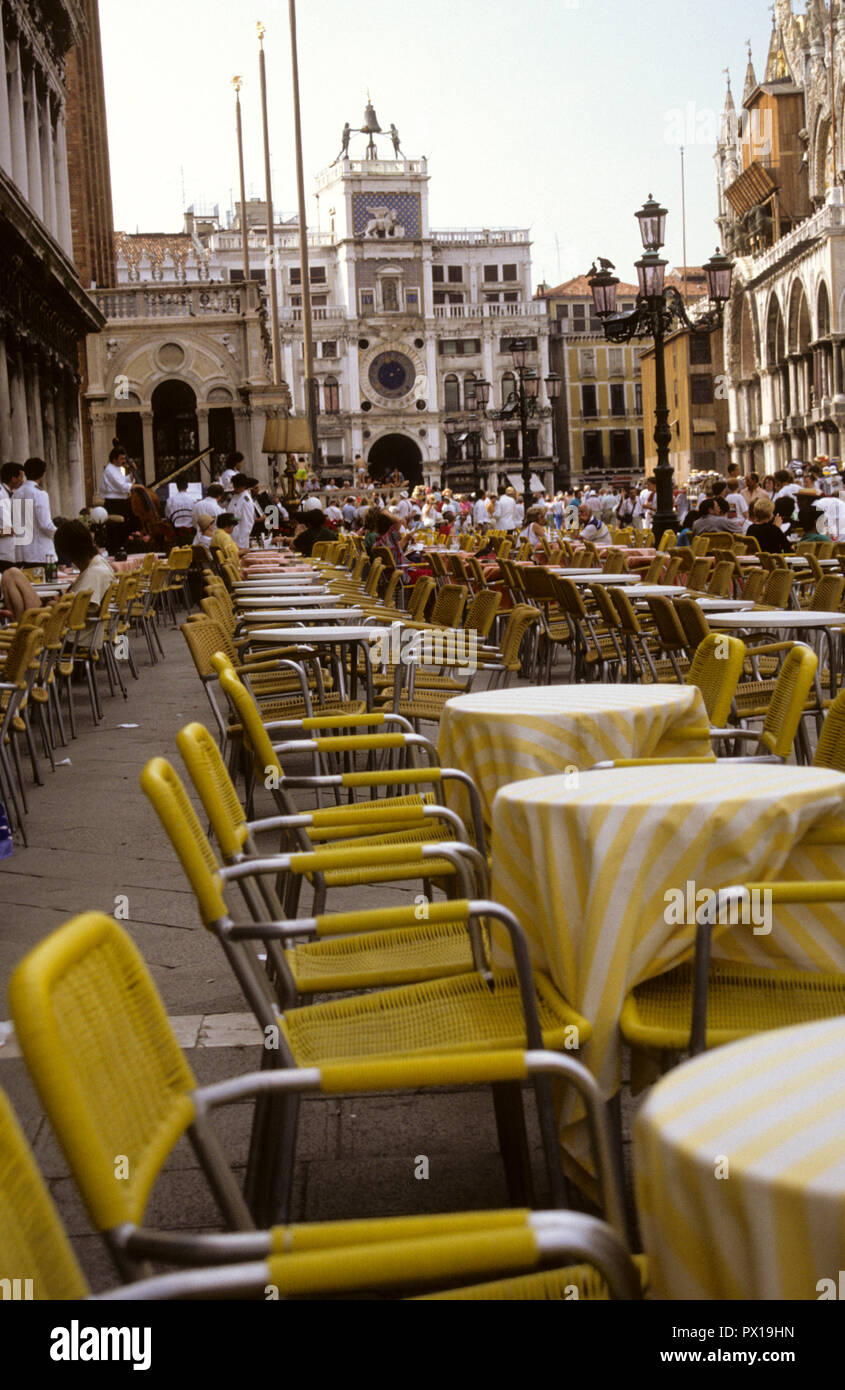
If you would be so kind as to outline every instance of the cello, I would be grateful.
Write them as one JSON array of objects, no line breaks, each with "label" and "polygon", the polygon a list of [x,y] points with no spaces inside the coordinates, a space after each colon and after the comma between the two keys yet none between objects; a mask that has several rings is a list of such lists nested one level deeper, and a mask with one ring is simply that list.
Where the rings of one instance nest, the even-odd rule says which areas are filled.
[{"label": "cello", "polygon": [[149,542],[155,550],[170,550],[175,542],[175,533],[173,527],[163,514],[162,505],[155,493],[139,482],[135,482],[130,490],[129,499],[131,512],[138,522],[138,529],[143,539]]}]

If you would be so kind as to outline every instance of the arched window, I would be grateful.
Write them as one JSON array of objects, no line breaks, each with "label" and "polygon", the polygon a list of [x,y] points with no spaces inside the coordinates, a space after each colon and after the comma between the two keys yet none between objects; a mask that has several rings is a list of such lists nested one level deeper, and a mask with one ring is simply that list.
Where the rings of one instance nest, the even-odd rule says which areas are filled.
[{"label": "arched window", "polygon": [[514,373],[510,372],[506,372],[502,378],[502,407],[506,406],[511,395],[516,392],[516,379]]},{"label": "arched window", "polygon": [[340,395],[338,382],[336,376],[330,375],[325,378],[324,387],[324,410],[326,414],[338,414],[340,410]]},{"label": "arched window", "polygon": [[457,375],[451,374],[444,379],[444,409],[448,412],[456,412],[460,411],[460,385]]},{"label": "arched window", "polygon": [[476,404],[475,386],[476,378],[474,373],[470,372],[464,377],[464,407],[466,411],[474,411]]}]

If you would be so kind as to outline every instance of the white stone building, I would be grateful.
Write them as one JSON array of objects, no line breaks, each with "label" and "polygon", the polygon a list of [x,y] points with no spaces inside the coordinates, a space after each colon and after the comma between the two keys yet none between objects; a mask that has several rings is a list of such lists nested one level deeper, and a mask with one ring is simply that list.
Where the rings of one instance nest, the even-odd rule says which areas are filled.
[{"label": "white stone building", "polygon": [[[341,157],[317,176],[318,223],[308,234],[323,477],[351,478],[353,461],[359,454],[376,477],[397,467],[411,480],[440,479],[443,466],[452,483],[470,485],[474,457],[481,477],[494,484],[519,471],[519,437],[514,428],[495,435],[491,423],[468,411],[467,383],[482,376],[493,384],[489,409],[500,408],[513,386],[509,343],[517,338],[530,341],[528,364],[545,377],[549,370],[546,306],[532,300],[530,237],[527,229],[432,229],[429,220],[429,175],[426,159],[379,158],[372,133],[365,158]],[[108,322],[100,342],[92,341],[90,405],[96,449],[101,455],[115,433],[143,463],[149,480],[213,444],[216,466],[229,447],[239,447],[255,475],[264,477],[262,395],[269,377],[269,336],[265,297],[268,268],[265,204],[254,201],[247,204],[248,250],[252,286],[244,287],[240,216],[186,214],[184,232],[174,236],[118,235],[118,288],[96,294]],[[296,414],[305,414],[299,238],[297,222],[281,222],[275,229],[275,259],[281,327],[282,371]],[[551,425],[538,420],[529,441],[534,471],[552,484]],[[446,435],[446,419],[459,421],[456,432]]]},{"label": "white stone building", "polygon": [[794,14],[790,0],[777,0],[765,76],[758,83],[750,53],[739,113],[729,89],[716,158],[720,229],[725,250],[735,257],[733,294],[726,316],[725,363],[729,389],[731,454],[742,466],[769,473],[793,460],[842,457],[845,425],[845,207],[842,200],[845,163],[845,7],[834,0],[832,17],[823,0],[808,0],[805,14]]}]

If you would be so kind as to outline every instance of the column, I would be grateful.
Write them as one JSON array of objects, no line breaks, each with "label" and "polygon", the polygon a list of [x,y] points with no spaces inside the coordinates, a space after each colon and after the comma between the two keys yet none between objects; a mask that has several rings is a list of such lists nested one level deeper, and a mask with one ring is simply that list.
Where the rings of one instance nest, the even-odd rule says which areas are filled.
[{"label": "column", "polygon": [[44,441],[44,452],[43,456],[53,477],[65,471],[58,468],[58,459],[55,408],[55,389],[52,369],[49,363],[43,361],[40,376],[40,387]]},{"label": "column", "polygon": [[72,241],[70,203],[67,164],[66,119],[64,106],[60,105],[57,112],[54,162],[55,166],[56,196],[57,240],[68,256],[72,257]]},{"label": "column", "polygon": [[44,220],[51,234],[58,240],[55,157],[53,126],[53,102],[48,88],[42,106],[42,174],[44,197]]},{"label": "column", "polygon": [[834,341],[832,345],[833,369],[833,393],[835,397],[840,397],[843,392],[842,355],[842,343],[839,341]]},{"label": "column", "polygon": [[54,409],[56,436],[57,472],[59,477],[64,478],[68,477],[67,422],[67,414],[64,384],[64,374],[61,368],[57,368],[54,374],[53,381]]},{"label": "column", "polygon": [[12,410],[9,383],[8,366],[5,339],[0,336],[0,454],[4,460],[12,460],[15,456],[12,429],[11,414]]},{"label": "column", "polygon": [[19,41],[15,38],[10,47],[9,82],[9,108],[11,155],[11,171],[12,177],[23,197],[28,199],[29,190],[26,141],[26,126],[21,63],[21,49]]},{"label": "column", "polygon": [[[209,447],[209,406],[198,405],[196,411],[198,426],[198,444],[197,451],[200,453]],[[201,468],[205,466],[204,463]]]},{"label": "column", "polygon": [[27,78],[24,103],[25,108],[27,162],[29,189],[28,202],[37,215],[44,220],[44,207],[39,126],[39,107],[38,86],[34,61]]},{"label": "column", "polygon": [[13,174],[11,125],[8,86],[5,59],[6,49],[2,18],[2,11],[0,11],[0,53],[3,57],[2,70],[3,81],[0,81],[0,165],[11,177]]},{"label": "column", "polygon": [[34,456],[43,458],[44,443],[41,413],[40,384],[38,362],[35,353],[30,350],[24,356],[24,376],[27,408],[30,450]]},{"label": "column", "polygon": [[107,418],[100,413],[90,415],[90,421],[94,487],[94,493],[99,493],[100,482],[110,449],[110,442],[115,431],[111,427],[111,418]]},{"label": "column", "polygon": [[29,434],[27,416],[27,401],[22,360],[20,350],[16,349],[9,360],[12,370],[10,376],[11,419],[13,442],[13,456],[16,461],[23,463],[30,455]]},{"label": "column", "polygon": [[798,365],[794,357],[790,357],[788,363],[790,386],[791,410],[791,415],[798,415],[802,413],[803,409],[801,393],[799,387],[799,378]]},{"label": "column", "polygon": [[67,375],[65,388],[66,394],[67,446],[67,467],[64,474],[65,484],[65,495],[70,499],[71,515],[75,515],[85,503],[84,477],[79,413],[80,405],[77,384]]},{"label": "column", "polygon": [[245,455],[250,446],[251,434],[250,435],[249,415],[245,409],[235,407],[233,411],[235,431],[235,449]]},{"label": "column", "polygon": [[144,479],[147,486],[152,486],[155,476],[155,458],[153,420],[153,413],[150,409],[141,411],[143,444],[143,463]]}]

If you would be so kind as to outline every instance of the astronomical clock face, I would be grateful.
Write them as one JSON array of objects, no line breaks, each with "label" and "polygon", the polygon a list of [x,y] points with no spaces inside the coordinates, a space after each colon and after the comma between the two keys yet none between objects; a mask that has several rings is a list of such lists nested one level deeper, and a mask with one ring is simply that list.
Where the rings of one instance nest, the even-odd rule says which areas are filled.
[{"label": "astronomical clock face", "polygon": [[385,351],[379,353],[370,365],[368,376],[370,384],[374,391],[387,399],[394,400],[405,395],[412,390],[416,375],[414,364],[405,354],[397,351]]},{"label": "astronomical clock face", "polygon": [[382,340],[360,354],[360,377],[364,394],[377,406],[396,409],[409,406],[419,398],[424,398],[426,385],[425,360],[413,346],[398,339],[391,343]]}]

